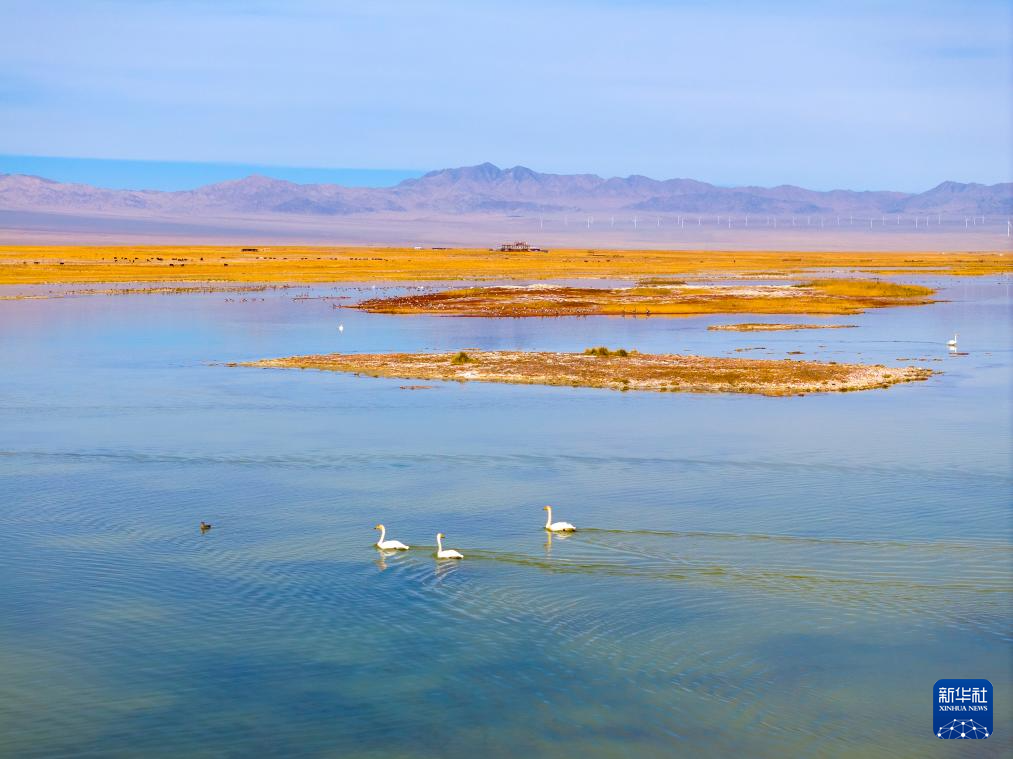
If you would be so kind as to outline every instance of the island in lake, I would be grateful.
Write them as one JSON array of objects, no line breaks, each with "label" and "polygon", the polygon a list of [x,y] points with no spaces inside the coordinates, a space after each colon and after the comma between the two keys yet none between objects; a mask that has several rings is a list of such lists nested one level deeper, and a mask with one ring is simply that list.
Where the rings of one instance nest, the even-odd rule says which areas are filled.
[{"label": "island in lake", "polygon": [[332,354],[296,356],[233,364],[229,366],[325,370],[401,379],[471,381],[517,384],[533,384],[665,392],[740,393],[774,396],[866,390],[927,379],[933,372],[926,368],[788,360],[767,360],[643,353],[597,346],[578,353],[515,351],[476,351],[447,353]]}]

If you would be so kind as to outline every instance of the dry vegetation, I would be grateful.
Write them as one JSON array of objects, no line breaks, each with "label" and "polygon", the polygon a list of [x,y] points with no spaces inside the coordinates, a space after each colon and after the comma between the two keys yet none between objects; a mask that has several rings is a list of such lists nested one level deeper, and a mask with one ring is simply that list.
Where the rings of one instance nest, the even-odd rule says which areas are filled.
[{"label": "dry vegetation", "polygon": [[864,280],[839,278],[813,280],[796,285],[795,287],[818,290],[827,295],[851,298],[914,299],[924,298],[935,293],[931,288],[915,285],[908,285],[878,280]]},{"label": "dry vegetation", "polygon": [[595,348],[578,353],[522,352],[513,351],[423,354],[339,354],[299,356],[246,363],[241,366],[327,370],[401,379],[470,381],[522,384],[533,384],[669,392],[744,393],[778,396],[825,392],[844,392],[888,387],[893,384],[927,379],[933,373],[926,368],[827,363],[790,360],[764,360],[651,354]]},{"label": "dry vegetation", "polygon": [[543,317],[613,315],[632,316],[679,316],[730,313],[809,314],[858,314],[869,308],[926,304],[933,292],[930,288],[877,281],[823,279],[796,285],[661,285],[614,288],[567,287],[542,285],[520,286],[471,287],[385,298],[369,299],[350,307],[374,313],[401,314],[427,314],[470,317]]},{"label": "dry vegetation", "polygon": [[966,253],[900,253],[894,252],[852,253],[757,251],[743,252],[619,250],[557,250],[538,252],[496,252],[480,249],[418,250],[407,248],[324,247],[276,247],[247,249],[217,246],[0,246],[0,284],[100,283],[121,282],[263,282],[282,283],[488,279],[554,279],[572,277],[667,277],[700,276],[787,277],[833,271],[975,275],[1012,271],[1011,258],[998,252]]}]

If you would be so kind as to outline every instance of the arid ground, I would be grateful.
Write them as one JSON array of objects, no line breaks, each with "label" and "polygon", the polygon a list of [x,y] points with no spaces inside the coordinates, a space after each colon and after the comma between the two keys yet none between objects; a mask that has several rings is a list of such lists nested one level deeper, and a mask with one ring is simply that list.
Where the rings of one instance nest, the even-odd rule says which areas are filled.
[{"label": "arid ground", "polygon": [[520,279],[694,277],[784,278],[824,273],[830,271],[885,276],[899,273],[973,275],[1013,271],[1013,257],[996,250],[970,253],[876,251],[872,252],[788,252],[780,250],[723,251],[717,250],[565,249],[534,252],[501,252],[478,248],[442,249],[438,250],[390,247],[194,246],[0,246],[0,284],[110,283],[115,282],[238,282],[282,283]]}]

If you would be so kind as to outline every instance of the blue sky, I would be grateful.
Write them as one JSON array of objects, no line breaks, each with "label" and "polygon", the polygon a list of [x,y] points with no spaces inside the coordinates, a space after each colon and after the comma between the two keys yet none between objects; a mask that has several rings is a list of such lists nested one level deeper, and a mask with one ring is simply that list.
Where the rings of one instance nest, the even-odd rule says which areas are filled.
[{"label": "blue sky", "polygon": [[0,43],[0,155],[0,171],[11,170],[16,155],[124,159],[117,165],[38,163],[52,177],[62,170],[113,181],[127,170],[133,185],[197,184],[213,164],[226,174],[248,167],[300,167],[423,170],[491,161],[502,166],[521,164],[543,171],[697,178],[721,184],[797,184],[817,188],[924,190],[946,179],[992,183],[1011,179],[1013,37],[1010,4],[1004,1],[946,2],[797,2],[548,0],[497,2],[327,2],[323,0],[104,0],[5,1]]}]

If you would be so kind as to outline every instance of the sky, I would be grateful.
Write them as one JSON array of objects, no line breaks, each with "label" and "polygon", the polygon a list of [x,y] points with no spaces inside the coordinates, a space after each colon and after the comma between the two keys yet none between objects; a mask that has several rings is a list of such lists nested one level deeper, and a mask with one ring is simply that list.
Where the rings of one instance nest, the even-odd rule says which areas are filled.
[{"label": "sky", "polygon": [[[312,0],[0,0],[0,171],[18,170],[59,179],[171,189],[251,171],[290,178],[350,176],[350,183],[383,184],[427,170],[486,162],[550,172],[689,177],[724,185],[798,184],[807,187],[923,191],[945,180],[997,183],[1013,177],[1013,5],[1006,0],[823,2],[716,0],[456,0],[344,2]],[[115,159],[119,162],[44,160],[40,157]]]}]

